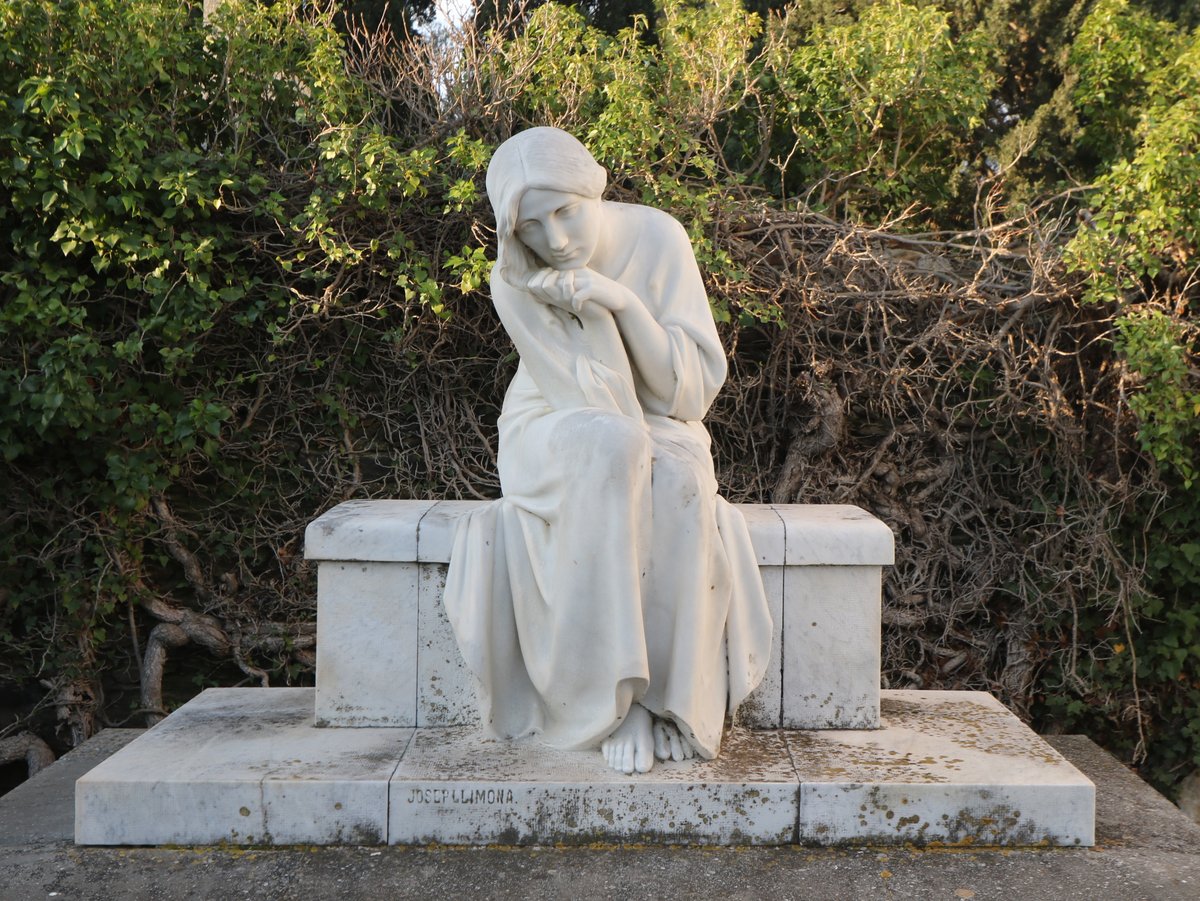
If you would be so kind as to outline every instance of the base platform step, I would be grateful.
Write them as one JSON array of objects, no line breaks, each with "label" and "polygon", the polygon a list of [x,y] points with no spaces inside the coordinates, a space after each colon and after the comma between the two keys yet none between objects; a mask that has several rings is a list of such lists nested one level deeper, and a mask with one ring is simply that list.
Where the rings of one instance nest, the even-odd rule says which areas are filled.
[{"label": "base platform step", "polygon": [[883,729],[868,731],[731,731],[719,760],[657,764],[651,773],[628,778],[605,767],[598,752],[562,752],[528,741],[513,743],[484,739],[473,726],[435,729],[315,728],[313,689],[209,689],[76,782],[76,842],[101,845],[215,844],[535,844],[631,841],[716,844],[971,843],[994,845],[1091,845],[1093,840],[1095,786],[986,692],[884,691],[881,706]]}]

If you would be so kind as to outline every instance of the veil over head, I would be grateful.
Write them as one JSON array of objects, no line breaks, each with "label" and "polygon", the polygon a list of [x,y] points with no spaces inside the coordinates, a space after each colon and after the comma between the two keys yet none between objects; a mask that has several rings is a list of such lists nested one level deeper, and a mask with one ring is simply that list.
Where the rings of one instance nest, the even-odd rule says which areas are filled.
[{"label": "veil over head", "polygon": [[526,190],[535,189],[564,192],[590,198],[600,198],[606,185],[607,174],[581,142],[563,130],[552,127],[539,126],[514,134],[496,150],[489,165],[486,177],[486,189],[497,223],[498,246],[497,265],[507,281],[510,268],[534,270],[538,267],[530,254],[515,236],[519,205]]}]

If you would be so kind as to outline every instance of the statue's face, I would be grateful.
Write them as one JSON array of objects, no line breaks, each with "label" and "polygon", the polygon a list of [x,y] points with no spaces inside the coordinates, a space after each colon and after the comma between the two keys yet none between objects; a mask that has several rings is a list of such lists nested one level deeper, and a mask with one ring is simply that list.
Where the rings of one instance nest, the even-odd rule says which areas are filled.
[{"label": "statue's face", "polygon": [[523,195],[518,208],[516,234],[520,241],[548,266],[561,271],[583,268],[591,261],[599,242],[603,222],[599,199],[582,197],[571,193],[532,188]]}]

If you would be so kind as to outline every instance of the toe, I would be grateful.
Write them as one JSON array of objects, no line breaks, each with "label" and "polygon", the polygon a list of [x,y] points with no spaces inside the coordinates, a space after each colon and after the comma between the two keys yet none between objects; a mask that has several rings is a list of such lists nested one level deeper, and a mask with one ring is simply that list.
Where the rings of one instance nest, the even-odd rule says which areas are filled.
[{"label": "toe", "polygon": [[626,774],[631,774],[635,768],[635,758],[634,749],[631,743],[625,743],[621,760],[621,770]]},{"label": "toe", "polygon": [[638,749],[635,762],[636,770],[640,773],[645,773],[650,772],[654,764],[654,755],[651,747],[648,746]]},{"label": "toe", "polygon": [[656,722],[653,729],[654,739],[654,751],[655,755],[658,759],[665,760],[669,758],[671,753],[668,730],[662,722]]}]

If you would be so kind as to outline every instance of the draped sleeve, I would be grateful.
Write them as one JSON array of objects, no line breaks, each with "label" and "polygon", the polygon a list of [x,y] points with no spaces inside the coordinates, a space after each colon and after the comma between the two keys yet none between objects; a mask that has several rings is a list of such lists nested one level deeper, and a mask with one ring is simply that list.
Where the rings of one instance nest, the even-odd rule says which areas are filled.
[{"label": "draped sleeve", "polygon": [[667,213],[648,207],[625,206],[626,214],[645,217],[639,238],[655,252],[637,254],[620,279],[643,300],[651,314],[665,330],[669,340],[675,389],[668,403],[650,392],[640,378],[636,380],[639,399],[645,412],[687,422],[702,420],[726,378],[727,364],[689,238],[683,226]]}]

